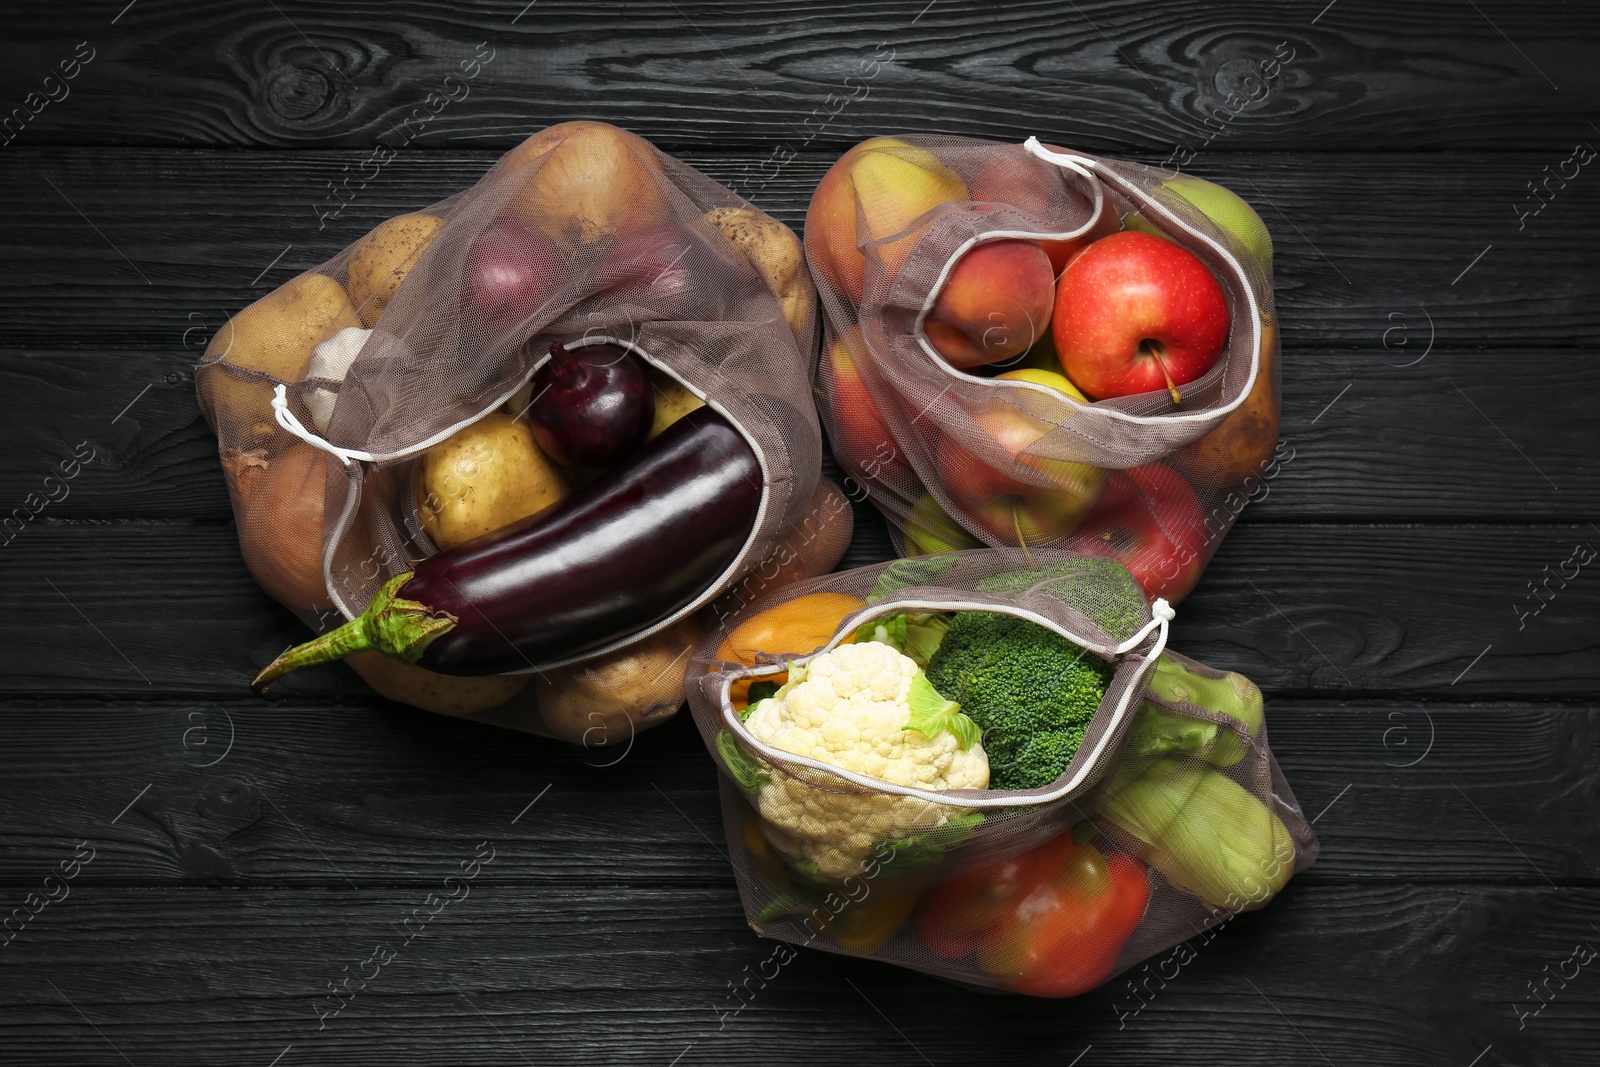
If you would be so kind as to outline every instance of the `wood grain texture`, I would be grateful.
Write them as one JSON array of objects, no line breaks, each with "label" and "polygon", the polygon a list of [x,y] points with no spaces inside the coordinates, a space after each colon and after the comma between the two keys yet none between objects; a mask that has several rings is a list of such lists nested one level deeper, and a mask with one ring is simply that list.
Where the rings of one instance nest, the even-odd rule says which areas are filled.
[{"label": "wood grain texture", "polygon": [[[0,264],[0,314],[8,324],[6,349],[83,348],[198,353],[227,316],[352,242],[387,217],[424,206],[475,183],[496,154],[402,152],[365,183],[359,177],[364,152],[200,152],[148,149],[12,148],[0,167],[0,195],[12,208],[8,255]],[[1255,205],[1275,237],[1275,272],[1282,341],[1289,350],[1332,347],[1370,353],[1374,365],[1409,363],[1433,343],[1438,350],[1595,347],[1600,327],[1600,180],[1553,185],[1541,215],[1518,218],[1535,204],[1526,186],[1566,157],[1542,153],[1468,155],[1293,152],[1271,155],[1207,154],[1187,169],[1230,186]],[[760,154],[694,151],[681,156],[798,229],[816,184],[835,155],[800,155],[765,182]],[[353,176],[346,199],[335,198],[328,185]]]},{"label": "wood grain texture", "polygon": [[[1526,986],[1562,969],[1577,944],[1594,945],[1600,889],[1291,883],[1274,904],[1192,944],[1192,962],[1133,974],[1068,1003],[983,995],[879,965],[802,950],[733,1015],[730,985],[757,973],[775,947],[747,930],[731,880],[715,856],[704,882],[668,886],[579,875],[532,888],[503,883],[500,857],[409,944],[399,924],[428,896],[425,888],[296,890],[123,889],[82,886],[38,917],[6,951],[0,976],[0,1029],[9,1056],[26,1063],[226,1063],[455,1064],[764,1064],[794,1062],[886,1064],[1068,1063],[1090,1045],[1095,1062],[1134,1065],[1212,1063],[1267,1067],[1289,1064],[1464,1065],[1491,1044],[1504,1063],[1581,1064],[1593,1056],[1600,989],[1590,966],[1551,980],[1539,1015],[1517,1019],[1540,1004]],[[335,1016],[327,986],[347,978],[355,994]],[[492,824],[456,845],[462,858],[498,833]],[[380,945],[394,955],[380,970],[360,967]]]},{"label": "wood grain texture", "polygon": [[[1596,78],[1583,42],[1600,32],[1595,13],[1581,4],[1469,7],[1441,0],[1403,6],[1347,0],[1319,17],[1318,6],[1254,0],[1220,9],[1195,0],[1128,4],[1105,0],[990,4],[975,0],[846,2],[718,3],[440,3],[250,4],[190,1],[131,11],[114,24],[102,11],[70,16],[43,7],[10,14],[2,100],[19,102],[84,38],[98,52],[68,98],[43,110],[21,134],[30,142],[276,147],[369,146],[418,108],[438,111],[425,134],[429,144],[507,147],[540,125],[575,118],[605,118],[674,147],[814,141],[836,147],[877,133],[913,129],[1018,140],[1033,133],[1104,151],[1161,151],[1203,141],[1251,150],[1560,147],[1590,136],[1584,102]],[[462,90],[444,82],[482,43],[494,56]],[[1263,86],[1248,80],[1277,51],[1291,60]],[[460,102],[441,106],[426,102],[431,92],[454,94]]]},{"label": "wood grain texture", "polygon": [[[20,505],[82,441],[96,457],[0,555],[8,595],[0,641],[0,914],[21,905],[81,840],[97,850],[70,890],[0,948],[0,1062],[38,1064],[694,1064],[1414,1066],[1573,1065],[1600,1061],[1597,965],[1559,977],[1578,944],[1600,947],[1599,580],[1590,567],[1533,592],[1581,543],[1600,544],[1592,355],[1600,346],[1600,185],[1588,171],[1530,194],[1584,140],[1592,145],[1600,10],[1576,3],[1154,0],[622,2],[115,2],[109,5],[23,5],[0,17],[0,196],[8,206],[0,267],[0,508]],[[211,435],[195,408],[189,367],[224,318],[390,217],[459,191],[534,128],[579,117],[633,128],[798,228],[815,182],[840,151],[870,134],[906,130],[1049,142],[1186,170],[1228,184],[1256,206],[1274,234],[1285,375],[1283,438],[1295,451],[1179,610],[1172,646],[1267,687],[1271,745],[1323,844],[1321,859],[1266,910],[1234,920],[1182,968],[1136,972],[1069,1005],[977,995],[896,968],[805,951],[735,1016],[729,991],[772,952],[746,926],[725,856],[712,762],[685,717],[642,736],[614,767],[589,766],[559,743],[432,716],[376,699],[342,666],[287,678],[272,702],[249,697],[245,679],[303,630],[259,591],[241,565]],[[485,839],[498,851],[470,894],[409,943],[399,925]],[[355,973],[380,942],[399,953],[344,1011],[323,1021],[329,983]],[[399,153],[340,210],[330,191],[381,143]],[[861,508],[846,566],[890,554],[882,518]],[[58,101],[44,79],[82,43],[94,53]],[[1252,103],[1238,102],[1274,51],[1294,54]],[[469,80],[446,83],[466,59],[493,52]]]},{"label": "wood grain texture", "polygon": [[[0,766],[0,885],[25,891],[84,839],[99,852],[75,885],[265,887],[430,885],[482,836],[492,834],[503,862],[495,882],[558,888],[572,882],[700,886],[725,874],[721,818],[713,765],[686,713],[626,745],[581,756],[560,742],[445,719],[370,697],[262,702],[247,697],[199,702],[8,699],[2,707],[7,735]],[[1600,792],[1600,771],[1592,757],[1600,735],[1600,710],[1591,704],[1272,700],[1268,712],[1268,737],[1307,817],[1315,819],[1324,850],[1307,883],[1362,882],[1600,885],[1600,833],[1592,814]]]},{"label": "wood grain texture", "polygon": [[[1387,360],[1359,351],[1290,350],[1284,355],[1283,454],[1292,458],[1241,513],[1240,522],[1321,520],[1552,521],[1600,510],[1600,464],[1593,445],[1600,422],[1590,398],[1600,392],[1600,367],[1587,352],[1480,352],[1437,349],[1411,367],[1399,346]],[[95,457],[43,513],[55,519],[142,519],[227,521],[232,517],[216,455],[216,440],[195,405],[190,359],[178,352],[126,353],[51,350],[0,353],[0,394],[31,417],[0,426],[0,506],[19,507],[59,463],[87,443]]]},{"label": "wood grain texture", "polygon": [[[1269,690],[1286,695],[1325,693],[1396,695],[1445,690],[1451,698],[1587,698],[1600,665],[1600,583],[1588,569],[1538,602],[1526,585],[1560,569],[1576,544],[1600,541],[1589,525],[1497,526],[1252,524],[1234,529],[1174,624],[1172,646],[1216,666],[1241,671]],[[5,546],[14,609],[0,617],[0,694],[232,694],[283,649],[306,638],[302,625],[265,598],[245,571],[232,529],[224,524],[59,524],[45,519]],[[352,676],[324,667],[297,673],[274,686],[286,696],[359,691]]]}]

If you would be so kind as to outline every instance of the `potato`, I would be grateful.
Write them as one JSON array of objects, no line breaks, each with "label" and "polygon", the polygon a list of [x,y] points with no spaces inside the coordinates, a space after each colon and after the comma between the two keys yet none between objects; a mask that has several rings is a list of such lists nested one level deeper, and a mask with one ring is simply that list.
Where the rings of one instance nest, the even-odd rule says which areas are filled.
[{"label": "potato", "polygon": [[655,391],[655,419],[649,437],[654,438],[671,425],[692,411],[704,406],[704,402],[676,377],[654,366],[647,366],[647,373]]},{"label": "potato", "polygon": [[348,264],[348,287],[351,301],[358,308],[365,327],[373,326],[412,267],[416,264],[443,224],[439,218],[421,213],[412,213],[391,218],[377,227],[360,240],[353,249]]},{"label": "potato", "polygon": [[377,652],[363,652],[344,659],[368,685],[388,699],[447,716],[465,716],[497,706],[513,698],[527,686],[532,675],[488,676],[456,676],[440,674]]},{"label": "potato", "polygon": [[534,686],[538,710],[550,732],[559,739],[589,747],[626,743],[637,733],[670,719],[684,702],[684,676],[690,652],[701,637],[701,627],[693,616],[652,636],[594,660],[542,672]]},{"label": "potato", "polygon": [[712,618],[720,619],[783,587],[831,572],[844,556],[853,535],[853,511],[847,496],[833,483],[825,478],[820,481],[805,513],[784,535],[768,556],[712,603]]},{"label": "potato", "polygon": [[[206,350],[206,360],[220,355],[231,367],[262,372],[277,382],[290,383],[301,379],[316,346],[342,328],[360,325],[358,316],[340,283],[324,275],[308,273],[293,280],[242,310],[219,330]],[[200,395],[218,435],[235,446],[247,447],[266,441],[277,428],[271,408],[273,383],[232,377],[220,364],[202,368],[198,380]]]},{"label": "potato", "polygon": [[447,439],[424,455],[418,483],[418,508],[423,527],[442,551],[536,513],[561,499],[568,490],[563,475],[538,448],[525,421],[495,412]]},{"label": "potato", "polygon": [[774,295],[778,297],[785,317],[797,339],[803,338],[815,304],[815,289],[805,262],[801,244],[793,232],[775,219],[747,208],[721,207],[707,212],[706,216],[763,276]]}]

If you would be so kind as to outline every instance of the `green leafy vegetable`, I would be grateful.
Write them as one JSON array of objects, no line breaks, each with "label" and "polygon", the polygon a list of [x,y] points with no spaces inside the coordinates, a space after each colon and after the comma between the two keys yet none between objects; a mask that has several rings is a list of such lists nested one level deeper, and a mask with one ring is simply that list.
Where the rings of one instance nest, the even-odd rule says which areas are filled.
[{"label": "green leafy vegetable", "polygon": [[[1147,677],[1149,694],[1167,703],[1188,704],[1237,720],[1251,739],[1259,735],[1264,719],[1264,702],[1259,688],[1242,675],[1230,672],[1217,679],[1208,678],[1190,669],[1171,656],[1162,655]],[[1163,717],[1149,721],[1158,736],[1175,725],[1171,720],[1211,727],[1210,734],[1196,746],[1174,745],[1172,750],[1204,752],[1207,760],[1218,767],[1237,764],[1246,755],[1246,747],[1234,730],[1179,715],[1163,709]],[[1153,749],[1147,755],[1163,754]],[[1136,718],[1135,731],[1140,728]]]},{"label": "green leafy vegetable", "polygon": [[1111,637],[1121,639],[1131,635],[1142,625],[1146,599],[1142,590],[1129,572],[1115,561],[1089,556],[1067,558],[1038,568],[1001,572],[980,580],[975,587],[979,592],[1016,593],[1031,589],[1069,605],[1080,611]]},{"label": "green leafy vegetable", "polygon": [[950,817],[943,825],[921,834],[881,841],[874,847],[873,858],[877,866],[877,877],[889,877],[915,872],[942,861],[947,850],[971,835],[983,821],[983,812],[968,811]]},{"label": "green leafy vegetable", "polygon": [[918,671],[911,682],[907,698],[911,716],[904,729],[917,732],[931,739],[946,729],[956,736],[962,749],[969,749],[981,739],[981,731],[975,722],[961,711],[959,703],[946,699],[932,685],[923,671]]},{"label": "green leafy vegetable", "polygon": [[980,729],[991,769],[990,788],[1027,789],[1051,784],[1065,771],[1105,693],[1113,672],[1111,665],[1059,635],[1027,620],[991,612],[958,612],[926,669],[927,679],[942,696],[956,701]]},{"label": "green leafy vegetable", "polygon": [[940,643],[949,625],[949,616],[934,613],[904,613],[864,623],[857,629],[856,642],[871,641],[887,644],[911,658],[921,667],[925,667]]},{"label": "green leafy vegetable", "polygon": [[716,742],[717,748],[729,773],[744,792],[753,795],[764,785],[770,782],[771,776],[742,748],[729,730],[724,729],[718,732]]}]

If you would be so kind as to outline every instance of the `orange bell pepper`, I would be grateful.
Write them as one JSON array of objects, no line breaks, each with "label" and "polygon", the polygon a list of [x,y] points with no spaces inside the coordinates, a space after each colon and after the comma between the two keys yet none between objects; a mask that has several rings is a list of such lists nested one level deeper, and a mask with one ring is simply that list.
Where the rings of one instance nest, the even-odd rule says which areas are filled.
[{"label": "orange bell pepper", "polygon": [[[798,656],[811,653],[828,641],[844,619],[866,605],[860,598],[837,592],[818,592],[791,599],[746,619],[731,631],[718,648],[716,655],[719,660],[754,666],[760,653]],[[730,698],[736,710],[743,711],[747,703],[751,679],[740,679],[730,687]],[[785,671],[762,679],[781,685],[788,678]],[[853,643],[855,638],[851,633],[843,643]]]}]

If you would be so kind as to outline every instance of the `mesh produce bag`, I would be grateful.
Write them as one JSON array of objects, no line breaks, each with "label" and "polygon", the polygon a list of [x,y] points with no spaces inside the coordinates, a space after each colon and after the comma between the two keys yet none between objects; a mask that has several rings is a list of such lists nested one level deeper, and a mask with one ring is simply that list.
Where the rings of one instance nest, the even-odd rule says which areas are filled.
[{"label": "mesh produce bag", "polygon": [[[1042,551],[1030,563],[1016,550],[970,550],[862,568],[801,583],[757,605],[700,645],[689,667],[689,706],[718,767],[727,838],[747,919],[758,934],[800,945],[891,962],[961,983],[1044,996],[1074,996],[1236,914],[1262,906],[1318,854],[1317,842],[1268,747],[1260,691],[1240,675],[1216,671],[1164,649],[1171,609],[1159,599],[1151,610],[1127,570],[1104,558]],[[860,680],[862,656],[881,661],[885,642],[924,667],[922,682],[963,689],[962,709],[988,722],[972,745],[939,737],[879,734],[848,688]],[[967,781],[967,788],[926,789],[843,768],[853,743],[874,750],[855,763],[866,768],[901,741],[925,746],[916,760]],[[1085,701],[1070,760],[1057,748],[1058,777],[1038,772],[1056,725],[1037,716],[1073,700]],[[972,788],[971,759],[984,748],[990,783],[1033,774],[1028,788]],[[1083,676],[1101,679],[1098,704],[1075,689]],[[856,707],[818,711],[825,693]],[[798,725],[809,713],[828,724],[809,733]],[[875,674],[873,701],[894,689]]]},{"label": "mesh produce bag", "polygon": [[[905,555],[967,547],[1059,547],[1108,556],[1126,564],[1150,595],[1176,602],[1186,595],[1245,503],[1276,473],[1280,378],[1268,234],[1249,205],[1219,186],[1180,174],[1169,178],[1145,166],[1045,148],[939,136],[870,139],[848,152],[825,176],[812,200],[805,229],[806,251],[821,293],[827,330],[817,384],[831,444],[846,474],[860,481],[893,524]],[[1208,335],[1220,357],[1193,381],[1203,361],[1177,341],[1138,337],[1145,328],[1165,336],[1175,328],[1138,322],[1090,279],[1090,258],[1104,277],[1160,238],[1192,254],[1158,269],[1186,296],[1206,288],[1207,302],[1175,303],[1171,315],[1190,336]],[[1108,337],[1124,329],[1123,352],[1138,344],[1137,375],[1118,379],[1105,369]],[[1068,397],[1058,343],[1066,340],[1071,377],[1095,402]],[[1068,306],[1069,261],[1088,249]]]},{"label": "mesh produce bag", "polygon": [[585,743],[615,742],[681,706],[683,658],[702,631],[695,613],[775,550],[815,504],[822,448],[805,358],[815,344],[814,295],[795,235],[719,184],[629,133],[598,122],[550,126],[506,154],[471,189],[388,223],[235,316],[214,338],[197,369],[199,401],[218,438],[247,565],[265,589],[315,629],[323,632],[361,613],[385,583],[443,548],[527,515],[587,484],[594,471],[562,466],[536,445],[525,414],[538,398],[530,384],[555,344],[578,352],[607,343],[653,391],[654,436],[702,402],[726,419],[754,452],[761,476],[759,509],[735,559],[673,610],[575,652],[487,677],[447,677],[371,652],[352,657],[351,664],[383,694],[449,714],[468,714]]}]

